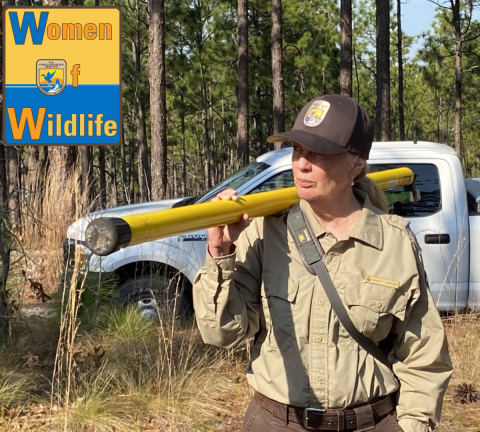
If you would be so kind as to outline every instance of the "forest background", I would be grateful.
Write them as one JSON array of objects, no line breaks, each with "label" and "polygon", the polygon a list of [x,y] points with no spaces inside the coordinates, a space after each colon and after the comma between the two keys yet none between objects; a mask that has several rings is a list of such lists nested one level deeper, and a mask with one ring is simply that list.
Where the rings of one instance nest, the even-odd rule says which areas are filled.
[{"label": "forest background", "polygon": [[[454,146],[462,160],[466,176],[478,176],[480,171],[480,135],[477,92],[479,87],[480,23],[473,18],[480,2],[453,0],[435,2],[437,10],[432,27],[419,37],[406,36],[401,29],[402,1],[370,0],[348,1],[322,0],[298,1],[288,0],[223,1],[215,0],[172,1],[166,0],[127,0],[123,1],[102,1],[102,5],[117,5],[123,10],[123,141],[119,147],[0,147],[0,192],[8,210],[11,225],[21,232],[45,216],[42,201],[46,195],[61,198],[71,176],[83,194],[82,204],[85,209],[95,209],[170,197],[190,196],[201,193],[250,160],[271,149],[266,142],[266,136],[291,126],[298,111],[310,98],[327,93],[351,94],[367,109],[375,123],[376,139],[380,141],[414,139],[439,142]],[[44,0],[42,5],[67,5],[66,0]],[[75,0],[75,5],[95,6],[99,1]],[[31,0],[17,0],[17,5],[31,5]],[[78,203],[71,203],[70,214],[72,218]],[[418,52],[410,54],[413,45]],[[418,3],[430,0],[411,0]]]},{"label": "forest background", "polygon": [[[2,6],[119,6],[122,11],[123,140],[118,147],[0,146],[0,257],[3,263],[0,284],[0,330],[4,331],[0,346],[0,430],[122,430],[202,431],[239,429],[244,410],[251,395],[244,378],[245,350],[223,353],[205,347],[194,328],[176,330],[176,324],[153,326],[134,317],[85,312],[80,318],[75,296],[60,322],[23,316],[14,301],[27,299],[22,287],[32,288],[34,298],[45,301],[56,288],[62,268],[62,244],[68,225],[88,211],[151,200],[198,195],[259,155],[271,150],[265,137],[290,127],[303,104],[320,94],[337,93],[352,95],[366,108],[374,122],[377,141],[422,140],[444,143],[456,149],[467,177],[480,177],[480,23],[476,18],[480,5],[479,0],[410,0],[414,5],[429,1],[437,8],[431,28],[417,38],[402,33],[402,0],[147,0],[6,0]],[[480,407],[467,404],[477,402],[480,383],[479,323],[476,315],[455,317],[446,323],[456,371],[447,395],[443,430],[480,431]]]}]

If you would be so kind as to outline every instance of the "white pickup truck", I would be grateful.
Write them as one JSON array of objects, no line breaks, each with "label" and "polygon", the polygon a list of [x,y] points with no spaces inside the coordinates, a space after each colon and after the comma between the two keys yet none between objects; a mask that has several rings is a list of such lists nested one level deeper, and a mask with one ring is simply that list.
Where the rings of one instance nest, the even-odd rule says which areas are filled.
[{"label": "white pickup truck", "polygon": [[[440,311],[453,311],[480,307],[480,179],[464,179],[460,162],[453,149],[445,145],[427,142],[383,142],[374,144],[368,161],[371,172],[400,167],[409,167],[415,174],[414,188],[420,193],[420,200],[413,202],[396,202],[390,205],[391,212],[408,218],[420,245],[432,294]],[[233,187],[241,195],[293,186],[293,177],[291,169],[291,148],[283,148],[263,155],[200,197],[168,200],[124,206],[96,212],[78,220],[69,227],[64,245],[67,266],[73,265],[74,249],[79,248],[83,256],[84,270],[115,275],[120,300],[137,302],[143,313],[150,314],[161,294],[172,290],[172,286],[183,286],[182,304],[189,307],[191,298],[191,285],[198,269],[203,265],[206,251],[206,231],[202,230],[124,248],[105,257],[94,256],[85,246],[85,229],[90,221],[99,217],[122,217],[208,201],[217,193],[227,187]]]}]

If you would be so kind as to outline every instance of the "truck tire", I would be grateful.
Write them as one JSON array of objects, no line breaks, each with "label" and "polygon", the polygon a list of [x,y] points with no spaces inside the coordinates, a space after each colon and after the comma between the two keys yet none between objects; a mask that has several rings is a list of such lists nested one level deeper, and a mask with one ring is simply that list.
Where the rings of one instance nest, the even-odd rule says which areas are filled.
[{"label": "truck tire", "polygon": [[176,278],[170,280],[164,275],[155,274],[153,275],[146,275],[127,280],[118,287],[118,301],[124,306],[135,304],[138,308],[140,313],[146,317],[157,320],[161,317],[171,317],[173,313],[175,317],[183,319],[188,318],[193,314],[193,309],[186,288],[186,282],[183,283]]}]

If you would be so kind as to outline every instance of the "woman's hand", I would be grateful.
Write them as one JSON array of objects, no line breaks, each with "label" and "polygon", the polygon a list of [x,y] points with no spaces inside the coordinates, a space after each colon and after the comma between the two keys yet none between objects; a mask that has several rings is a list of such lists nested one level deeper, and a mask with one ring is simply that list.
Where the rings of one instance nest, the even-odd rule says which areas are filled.
[{"label": "woman's hand", "polygon": [[[219,226],[208,229],[208,250],[211,256],[215,257],[227,255],[231,253],[231,249],[233,242],[237,240],[242,231],[250,225],[250,220],[247,214],[243,214],[241,219],[239,222],[232,224]],[[219,193],[215,198],[210,201],[230,200],[237,201],[237,192],[233,189],[227,189]]]}]

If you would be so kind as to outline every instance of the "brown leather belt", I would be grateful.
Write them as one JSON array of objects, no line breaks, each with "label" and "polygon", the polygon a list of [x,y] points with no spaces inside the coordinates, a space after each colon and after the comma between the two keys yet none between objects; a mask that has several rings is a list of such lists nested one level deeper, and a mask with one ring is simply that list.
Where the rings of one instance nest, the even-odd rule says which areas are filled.
[{"label": "brown leather belt", "polygon": [[[333,409],[302,408],[291,406],[286,406],[288,409],[288,420],[302,424],[308,430],[343,431],[357,430],[357,416],[355,411],[351,408],[341,409],[337,410]],[[378,421],[394,410],[395,406],[395,394],[391,394],[368,405],[372,408],[375,421]],[[273,412],[275,404],[284,405],[265,396],[255,391],[254,398],[261,406],[271,413]]]}]

